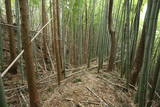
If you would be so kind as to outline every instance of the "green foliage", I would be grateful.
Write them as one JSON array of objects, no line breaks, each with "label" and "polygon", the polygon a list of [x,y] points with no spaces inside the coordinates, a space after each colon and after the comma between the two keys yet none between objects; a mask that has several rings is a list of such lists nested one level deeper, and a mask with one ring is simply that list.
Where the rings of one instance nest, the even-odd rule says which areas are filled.
[{"label": "green foliage", "polygon": [[30,0],[30,4],[37,5],[40,3],[40,0]]},{"label": "green foliage", "polygon": [[50,87],[47,89],[47,91],[52,92],[54,92],[54,88]]},{"label": "green foliage", "polygon": [[83,81],[79,78],[73,78],[75,79],[71,82],[76,83],[81,82]]}]

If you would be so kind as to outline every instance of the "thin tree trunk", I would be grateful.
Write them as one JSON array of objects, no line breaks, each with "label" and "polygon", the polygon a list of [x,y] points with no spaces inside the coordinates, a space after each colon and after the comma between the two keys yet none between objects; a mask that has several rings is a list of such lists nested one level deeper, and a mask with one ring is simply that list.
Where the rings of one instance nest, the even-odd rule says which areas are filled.
[{"label": "thin tree trunk", "polygon": [[59,0],[53,0],[53,22],[54,34],[54,38],[53,42],[54,44],[52,45],[55,45],[55,49],[53,50],[55,50],[56,62],[57,73],[58,83],[60,86],[60,82],[63,78],[64,80],[64,73],[62,65],[61,49],[60,46],[60,31],[59,16],[59,2],[58,4]]},{"label": "thin tree trunk", "polygon": [[[10,55],[10,62],[11,62],[15,59],[16,55],[16,46],[15,35],[12,27],[8,27],[9,41]],[[11,7],[11,0],[5,0],[6,13],[7,19],[7,23],[11,25],[13,25],[13,19]],[[17,63],[15,63],[10,70],[11,73],[16,74],[17,72]]]},{"label": "thin tree trunk", "polygon": [[148,95],[149,99],[149,102],[147,103],[147,107],[150,107],[152,104],[152,100],[153,100],[156,87],[158,81],[158,77],[160,74],[160,52],[157,59],[157,62],[155,68],[154,74],[152,79],[151,82],[151,86],[153,87],[150,88],[149,97]]},{"label": "thin tree trunk", "polygon": [[[158,17],[160,6],[160,0],[154,0],[153,4],[151,8],[151,14],[149,16],[149,23],[147,23],[148,25],[148,29],[146,35],[145,47],[144,54],[143,64],[142,67],[141,72],[140,85],[139,90],[140,94],[139,92],[139,96],[138,99],[139,97],[138,103],[139,101],[139,107],[145,107],[146,105],[146,101],[147,85],[148,80],[150,65],[151,59],[153,51],[153,45],[155,37],[157,26]],[[148,8],[150,8],[149,6]]]},{"label": "thin tree trunk", "polygon": [[[4,87],[3,84],[2,78],[0,75],[0,107],[8,107],[7,104],[5,97]],[[1,75],[1,72],[0,74]]]},{"label": "thin tree trunk", "polygon": [[[47,62],[48,56],[47,52],[47,48],[46,44],[47,40],[46,38],[48,33],[47,31],[47,27],[46,26],[43,30],[43,55],[45,62]],[[45,4],[46,4],[45,0],[42,0],[42,26],[43,26],[47,23],[47,19],[46,8]]]},{"label": "thin tree trunk", "polygon": [[35,74],[34,75],[35,71],[32,55],[32,49],[30,40],[29,35],[29,13],[28,0],[19,0],[20,5],[21,21],[21,28],[22,40],[22,44],[24,51],[24,57],[26,68],[27,79],[29,91],[30,102],[30,106],[33,107],[40,107],[40,101],[38,92],[36,87],[35,76],[34,78]]},{"label": "thin tree trunk", "polygon": [[116,55],[116,44],[115,31],[113,29],[112,23],[113,25],[112,18],[112,14],[113,4],[113,0],[110,0],[109,4],[109,8],[108,23],[108,29],[111,36],[111,47],[110,54],[109,63],[107,71],[112,71],[114,68],[114,63]]},{"label": "thin tree trunk", "polygon": [[[17,27],[16,31],[17,43],[18,53],[20,53],[22,48],[22,44],[20,43],[22,43],[21,38],[20,27]],[[17,0],[15,0],[15,6],[16,10],[15,8],[16,18],[16,25],[19,26],[20,26],[20,14],[19,5],[19,1]],[[22,84],[24,79],[25,79],[24,75],[25,77],[24,73],[23,66],[22,58],[23,60],[22,56],[19,60],[19,65],[18,63],[19,69],[19,70],[22,75],[21,78],[22,76]]]},{"label": "thin tree trunk", "polygon": [[127,11],[125,12],[127,12],[126,17],[126,33],[125,31],[126,35],[126,44],[127,42],[126,50],[127,48],[126,57],[126,61],[125,59],[126,62],[126,66],[125,64],[126,68],[126,78],[127,80],[126,85],[128,90],[129,86],[130,78],[131,74],[131,70],[130,57],[130,42],[131,44],[130,39],[130,0],[126,0],[126,7]]},{"label": "thin tree trunk", "polygon": [[[51,39],[54,40],[54,36],[53,25],[53,20],[51,20],[50,31],[51,29],[51,36],[52,34]],[[54,0],[50,0],[50,18],[54,17],[53,16],[52,12],[53,13],[52,11],[53,9],[52,1]],[[52,44],[52,49],[53,59],[55,59],[55,46],[53,42]]]},{"label": "thin tree trunk", "polygon": [[88,30],[88,13],[87,4],[87,0],[85,0],[85,35],[84,39],[85,37],[84,42],[84,63],[87,63],[87,56],[88,50],[87,52],[88,48],[87,50],[88,45],[87,47],[88,38],[87,40],[88,36],[87,38],[88,34],[87,36],[88,32],[87,34]]},{"label": "thin tree trunk", "polygon": [[[3,32],[2,26],[1,24],[0,27],[0,72],[1,72],[3,65],[3,33],[2,30]],[[2,20],[2,7],[0,5],[0,21],[1,19],[0,24]],[[1,2],[1,0],[0,0],[0,4]]]},{"label": "thin tree trunk", "polygon": [[136,13],[134,18],[133,27],[133,35],[132,33],[133,37],[132,45],[131,52],[131,63],[132,65],[135,55],[135,53],[137,45],[138,34],[139,30],[140,16],[141,9],[143,1],[144,0],[138,0],[136,8]]},{"label": "thin tree trunk", "polygon": [[[137,81],[138,75],[141,69],[143,61],[144,54],[144,50],[145,42],[146,34],[148,27],[147,26],[149,19],[148,21],[151,12],[151,8],[150,7],[147,11],[144,22],[143,27],[142,33],[139,45],[138,44],[138,49],[137,50],[135,59],[133,65],[132,70],[131,79],[130,83],[133,85],[135,85]],[[152,1],[149,5],[152,7]]]},{"label": "thin tree trunk", "polygon": [[[94,33],[93,35],[94,28],[93,23],[94,25],[94,19],[95,9],[95,5],[96,1],[94,0],[93,1],[93,3],[90,7],[92,8],[90,16],[91,16],[90,19],[90,23],[89,27],[88,31],[89,29],[88,36],[89,36],[88,39],[88,59],[87,62],[88,60],[87,64],[88,69],[90,67],[90,63],[92,56],[92,49],[93,39]],[[91,3],[92,3],[92,2],[91,1]]]}]

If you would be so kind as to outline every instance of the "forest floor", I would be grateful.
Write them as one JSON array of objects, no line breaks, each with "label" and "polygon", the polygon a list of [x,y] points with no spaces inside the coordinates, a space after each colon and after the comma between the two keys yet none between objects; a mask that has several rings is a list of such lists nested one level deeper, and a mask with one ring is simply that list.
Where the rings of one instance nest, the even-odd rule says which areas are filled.
[{"label": "forest floor", "polygon": [[[95,67],[91,67],[91,69],[86,69],[86,67],[81,67],[81,68],[75,71],[75,70],[68,71],[67,77],[66,79],[62,81],[60,86],[57,85],[56,80],[56,76],[55,74],[45,73],[39,74],[38,78],[40,78],[37,84],[38,84],[38,88],[43,106],[44,107],[135,107],[133,100],[134,96],[133,96],[135,91],[134,90],[130,90],[128,91],[125,87],[126,84],[124,79],[120,78],[120,76],[118,72],[105,72],[101,69],[100,73],[97,73],[97,68]],[[11,107],[27,107],[29,104],[29,99],[28,94],[27,83],[25,82],[21,83],[20,80],[20,76],[16,76],[11,78],[9,83],[8,79],[10,75],[9,74],[5,84],[7,99],[10,106]]]}]

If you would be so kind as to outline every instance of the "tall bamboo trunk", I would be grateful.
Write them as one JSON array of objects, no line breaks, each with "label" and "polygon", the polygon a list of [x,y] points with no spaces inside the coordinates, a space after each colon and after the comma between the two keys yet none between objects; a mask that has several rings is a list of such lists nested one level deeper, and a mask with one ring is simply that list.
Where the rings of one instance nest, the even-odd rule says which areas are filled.
[{"label": "tall bamboo trunk", "polygon": [[[0,107],[8,107],[7,104],[5,96],[4,88],[3,83],[2,77],[0,76]],[[1,72],[0,74],[1,75]]]},{"label": "tall bamboo trunk", "polygon": [[[150,8],[151,8],[151,14],[149,16],[149,23],[146,24],[148,24],[148,28],[147,30],[145,43],[144,56],[143,62],[141,70],[141,75],[140,82],[138,102],[139,102],[139,107],[145,107],[146,105],[146,101],[147,87],[149,74],[150,66],[152,58],[154,43],[156,32],[157,26],[158,16],[160,8],[160,0],[154,0],[154,2],[153,2],[149,0],[150,2],[151,3],[153,3],[151,7],[150,6],[147,7]],[[149,5],[151,4],[149,4],[148,4]]]},{"label": "tall bamboo trunk", "polygon": [[112,71],[114,68],[114,63],[116,55],[116,44],[115,31],[113,29],[112,23],[113,25],[112,18],[112,14],[113,4],[113,0],[110,0],[109,4],[109,8],[108,23],[108,28],[111,38],[111,44],[110,55],[108,67],[107,71]]},{"label": "tall bamboo trunk", "polygon": [[[0,70],[2,69],[3,65],[3,31],[2,33],[3,29],[3,28],[0,24]],[[0,21],[1,19],[0,23],[1,23],[2,19],[2,7],[0,5]],[[0,0],[0,4],[1,2],[1,0]],[[2,71],[0,71],[0,72],[1,72]]]},{"label": "tall bamboo trunk", "polygon": [[59,0],[53,0],[53,22],[54,36],[53,45],[55,45],[55,49],[53,50],[55,50],[56,62],[57,76],[58,80],[58,84],[60,85],[60,81],[64,79],[64,72],[62,64],[61,50],[60,41],[61,41],[60,36],[60,29],[59,14]]},{"label": "tall bamboo trunk", "polygon": [[[88,48],[87,50],[88,45],[87,47],[88,43],[87,45],[88,39],[87,40],[88,36],[88,32],[87,34],[88,30],[88,14],[87,10],[88,12],[87,7],[87,2],[85,2],[85,35],[84,39],[85,37],[84,42],[84,56],[83,54],[84,60],[85,65],[87,62],[87,56],[88,50],[87,52]],[[86,0],[86,1],[87,1],[88,0]]]},{"label": "tall bamboo trunk", "polygon": [[[148,8],[145,18],[143,26],[142,35],[141,36],[140,43],[139,43],[135,58],[135,61],[134,59],[132,70],[131,79],[130,83],[133,85],[135,85],[137,81],[138,75],[141,69],[143,61],[144,53],[145,44],[146,34],[148,27],[147,25],[149,20],[149,17],[151,13],[151,9],[152,8]],[[148,5],[150,5],[150,7],[152,7],[152,2]]]},{"label": "tall bamboo trunk", "polygon": [[151,80],[151,84],[152,88],[150,88],[149,94],[148,98],[149,96],[149,100],[147,104],[147,107],[150,107],[152,105],[152,101],[154,97],[154,95],[158,81],[158,77],[160,74],[159,70],[160,72],[160,52],[157,59],[157,62],[155,68],[154,74],[152,79]]},{"label": "tall bamboo trunk", "polygon": [[[46,26],[43,30],[43,56],[45,61],[47,62],[48,57],[47,50],[46,41],[47,43],[47,37],[48,31],[47,33],[47,28]],[[46,9],[45,2],[46,4],[45,0],[42,0],[42,26],[44,26],[47,22],[47,18]]]},{"label": "tall bamboo trunk", "polygon": [[21,26],[22,42],[22,46],[24,50],[24,57],[26,68],[27,79],[29,91],[30,102],[30,106],[33,107],[40,107],[40,101],[38,92],[36,86],[35,75],[35,71],[32,55],[32,50],[29,34],[29,13],[28,0],[19,0],[20,5],[21,21]]},{"label": "tall bamboo trunk", "polygon": [[[9,42],[10,54],[10,62],[12,62],[16,57],[16,46],[15,35],[14,31],[12,27],[8,27]],[[13,19],[11,7],[11,0],[5,0],[6,15],[7,17],[7,23],[13,25]],[[16,74],[17,72],[17,63],[15,63],[10,70],[11,73]]]}]

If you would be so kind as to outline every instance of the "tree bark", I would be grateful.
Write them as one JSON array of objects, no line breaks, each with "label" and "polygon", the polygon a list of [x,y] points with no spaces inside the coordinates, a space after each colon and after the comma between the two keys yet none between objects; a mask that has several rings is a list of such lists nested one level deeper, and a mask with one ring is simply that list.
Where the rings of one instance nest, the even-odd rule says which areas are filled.
[{"label": "tree bark", "polygon": [[148,97],[149,97],[149,100],[147,104],[147,107],[151,107],[153,98],[154,98],[154,95],[158,81],[158,77],[160,74],[160,52],[157,59],[157,62],[155,66],[155,69],[153,77],[151,80],[151,85],[152,87],[150,89]]},{"label": "tree bark", "polygon": [[87,46],[88,48],[87,44],[88,40],[87,42],[88,38],[87,40],[88,36],[88,13],[87,4],[87,0],[85,0],[85,35],[84,39],[85,37],[84,42],[84,55],[83,53],[84,60],[84,64],[88,63],[87,62],[87,55],[88,51]]},{"label": "tree bark", "polygon": [[[138,44],[138,49],[137,50],[135,59],[133,63],[132,71],[131,75],[131,79],[130,83],[133,85],[135,85],[137,81],[138,75],[141,69],[143,61],[144,53],[145,44],[146,34],[148,27],[147,25],[149,20],[149,17],[151,13],[151,8],[149,8],[147,11],[144,22],[143,26],[142,33],[139,45]],[[152,0],[150,4],[151,6],[150,7],[152,7]]]},{"label": "tree bark", "polygon": [[[16,39],[13,28],[12,27],[8,27],[9,42],[10,54],[10,62],[12,62],[16,57],[16,44],[15,37]],[[5,6],[6,10],[7,22],[8,24],[13,25],[13,19],[11,7],[11,0],[5,0]],[[17,72],[17,63],[16,63],[11,67],[10,72],[11,73],[16,74]]]},{"label": "tree bark", "polygon": [[113,22],[112,21],[112,14],[113,4],[113,0],[110,0],[109,4],[109,8],[108,23],[108,29],[111,36],[111,46],[110,55],[108,67],[107,71],[112,71],[114,68],[114,63],[116,55],[116,44],[115,31],[114,31],[112,26]]},{"label": "tree bark", "polygon": [[26,68],[27,79],[29,91],[30,102],[30,106],[33,107],[40,107],[40,101],[38,92],[36,87],[35,76],[34,78],[35,74],[34,75],[35,71],[32,55],[32,49],[30,40],[29,35],[29,13],[28,0],[19,0],[20,5],[21,21],[21,26],[22,42],[22,46],[24,50],[24,57]]},{"label": "tree bark", "polygon": [[61,50],[60,41],[60,31],[59,16],[59,0],[53,0],[53,30],[54,30],[53,34],[54,32],[53,47],[55,47],[54,51],[55,49],[56,63],[56,67],[57,73],[58,83],[60,86],[60,82],[63,78],[64,80],[64,72],[62,64]]},{"label": "tree bark", "polygon": [[[47,58],[48,55],[47,52],[47,48],[46,44],[47,38],[46,37],[48,33],[47,32],[47,28],[46,26],[43,30],[43,56],[46,63],[47,61],[48,56]],[[42,26],[44,26],[47,22],[47,17],[45,4],[46,4],[45,0],[42,0]]]},{"label": "tree bark", "polygon": [[148,24],[148,28],[147,28],[145,44],[144,52],[144,56],[141,70],[139,90],[139,98],[138,96],[139,107],[145,107],[146,105],[146,100],[147,90],[147,86],[149,75],[150,66],[152,58],[154,43],[155,38],[156,34],[157,25],[158,17],[160,6],[160,0],[149,0],[151,4],[152,3],[153,3],[152,5],[148,4],[149,5],[148,8],[149,10],[151,7],[151,11],[149,16],[148,19],[149,20],[147,24]]},{"label": "tree bark", "polygon": [[[5,96],[4,88],[3,83],[2,77],[0,76],[0,107],[8,107],[7,104]],[[0,74],[1,75],[1,72]]]}]

